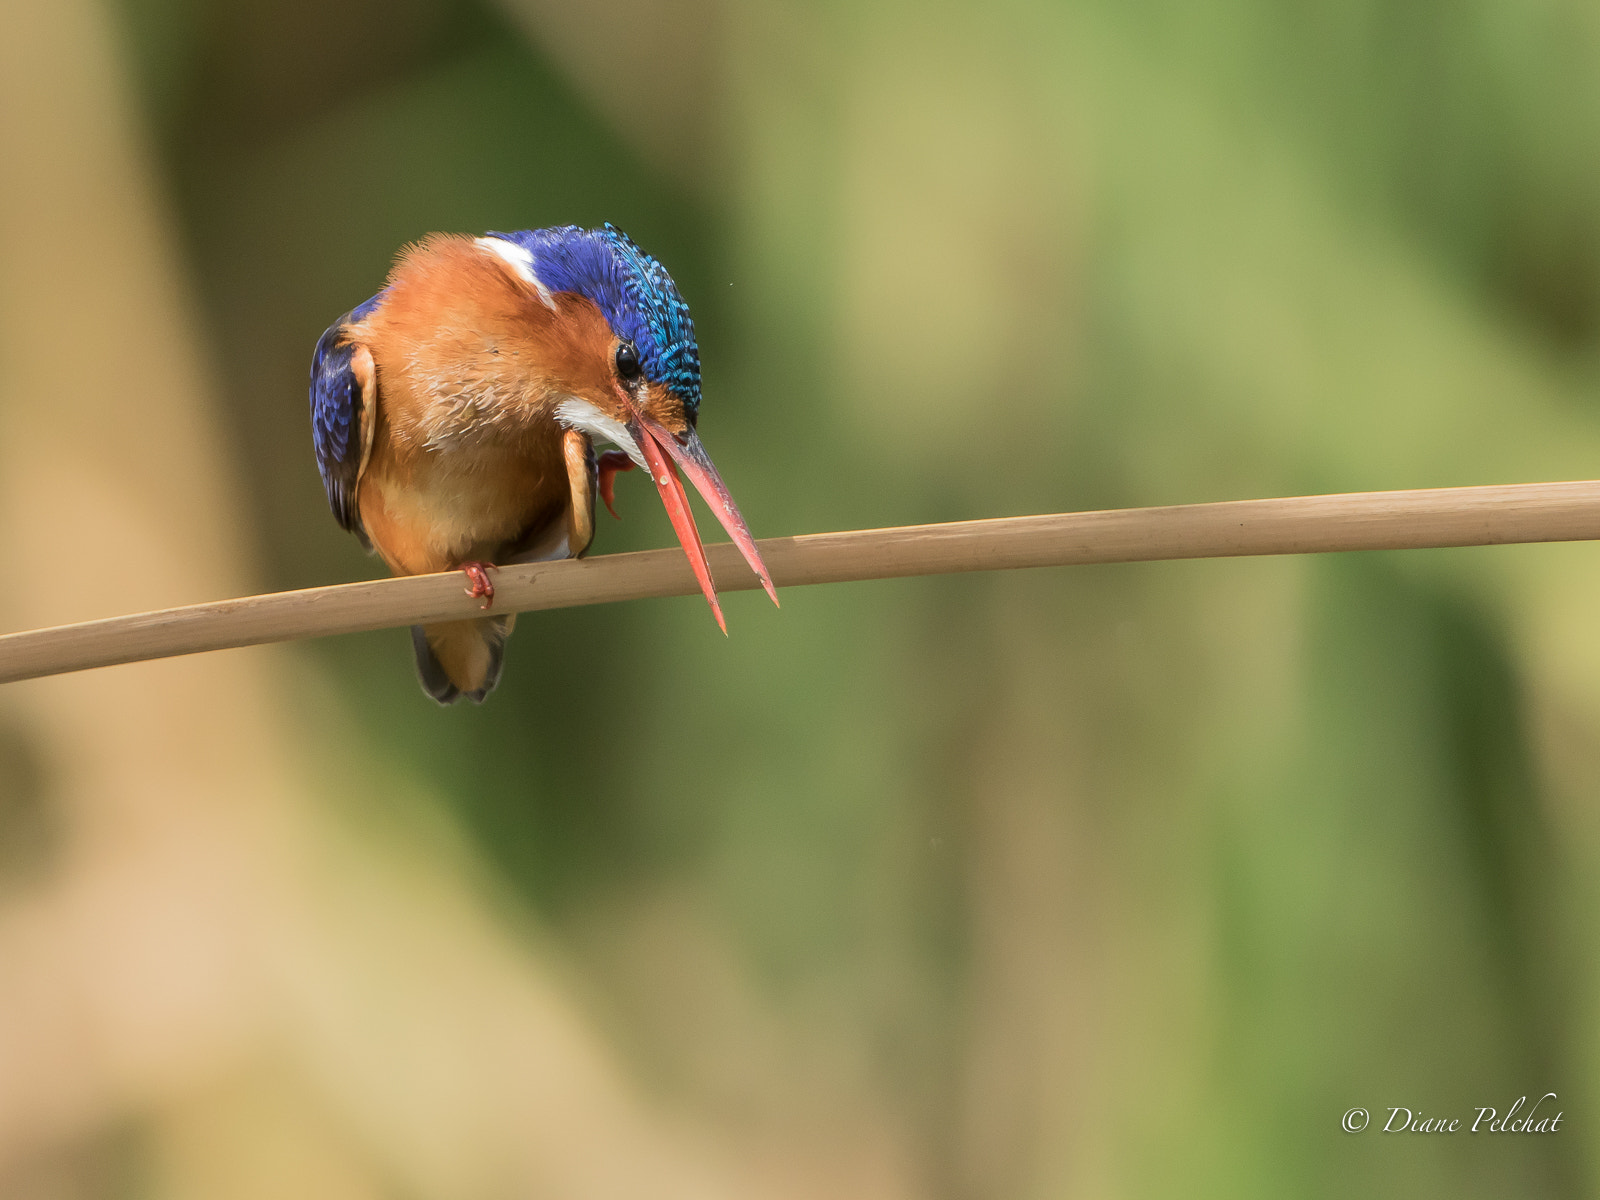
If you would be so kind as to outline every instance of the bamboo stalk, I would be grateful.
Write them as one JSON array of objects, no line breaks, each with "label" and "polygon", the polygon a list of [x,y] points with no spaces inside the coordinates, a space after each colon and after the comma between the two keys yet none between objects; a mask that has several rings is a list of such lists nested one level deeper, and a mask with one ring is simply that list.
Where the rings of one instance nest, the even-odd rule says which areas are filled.
[{"label": "bamboo stalk", "polygon": [[[780,587],[956,572],[1194,558],[1444,547],[1600,539],[1600,481],[1567,482],[1328,495],[1006,518],[769,539],[758,543],[774,581]],[[347,584],[220,601],[0,636],[0,683],[174,655],[478,616],[478,602],[465,595],[460,573],[450,573]],[[497,573],[494,612],[524,611],[697,593],[698,587],[682,552],[677,548],[506,567]],[[705,548],[719,591],[759,587],[731,543]]]}]

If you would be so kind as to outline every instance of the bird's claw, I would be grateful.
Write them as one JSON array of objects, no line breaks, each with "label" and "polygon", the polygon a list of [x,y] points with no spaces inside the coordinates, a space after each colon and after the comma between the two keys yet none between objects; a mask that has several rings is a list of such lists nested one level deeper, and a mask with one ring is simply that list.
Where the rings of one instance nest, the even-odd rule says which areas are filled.
[{"label": "bird's claw", "polygon": [[493,564],[477,561],[461,563],[460,568],[467,577],[472,586],[463,590],[472,598],[483,598],[484,602],[480,607],[485,610],[491,607],[496,592],[488,571],[497,569]]},{"label": "bird's claw", "polygon": [[618,471],[632,470],[635,464],[625,452],[612,450],[600,454],[597,461],[598,475],[598,489],[601,497],[614,519],[620,519],[614,507],[614,477]]}]

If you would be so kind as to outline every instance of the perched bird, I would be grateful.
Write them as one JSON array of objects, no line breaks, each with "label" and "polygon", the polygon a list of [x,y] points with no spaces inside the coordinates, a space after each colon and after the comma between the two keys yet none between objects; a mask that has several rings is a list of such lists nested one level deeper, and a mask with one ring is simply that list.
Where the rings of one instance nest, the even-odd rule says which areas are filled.
[{"label": "perched bird", "polygon": [[[610,224],[592,231],[570,226],[477,237],[436,233],[401,251],[382,291],[341,318],[320,338],[312,361],[310,399],[315,455],[334,517],[400,576],[461,569],[486,610],[493,604],[495,565],[581,556],[593,541],[597,493],[612,511],[613,474],[637,465],[651,475],[719,626],[726,629],[697,530],[674,464],[694,483],[772,597],[778,600],[752,535],[696,434],[701,388],[699,353],[687,305],[665,268]],[[464,695],[480,703],[496,684],[515,614],[412,627],[413,645],[424,690],[445,705]],[[620,448],[597,455],[596,440]]]}]

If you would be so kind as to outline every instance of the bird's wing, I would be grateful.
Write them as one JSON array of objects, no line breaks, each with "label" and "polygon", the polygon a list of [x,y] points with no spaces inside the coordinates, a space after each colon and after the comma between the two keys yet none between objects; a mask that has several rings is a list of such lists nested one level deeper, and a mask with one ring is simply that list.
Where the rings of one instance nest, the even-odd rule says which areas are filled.
[{"label": "bird's wing", "polygon": [[315,455],[331,510],[341,527],[364,537],[357,501],[357,487],[371,452],[376,419],[377,383],[371,352],[358,340],[352,339],[351,319],[366,316],[359,308],[328,329],[316,345],[311,372],[310,401]]}]

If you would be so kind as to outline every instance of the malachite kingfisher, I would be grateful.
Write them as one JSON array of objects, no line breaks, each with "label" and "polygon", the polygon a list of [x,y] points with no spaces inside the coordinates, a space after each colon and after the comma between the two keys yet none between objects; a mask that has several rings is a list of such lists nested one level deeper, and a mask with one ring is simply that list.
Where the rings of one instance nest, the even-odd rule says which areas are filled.
[{"label": "malachite kingfisher", "polygon": [[[319,339],[312,362],[310,398],[315,456],[333,515],[400,576],[461,569],[486,610],[493,604],[495,566],[582,556],[593,542],[597,493],[613,513],[613,475],[637,465],[651,476],[719,626],[727,629],[677,467],[695,485],[774,600],[778,599],[753,537],[696,433],[702,389],[699,354],[688,305],[664,267],[610,224],[590,231],[573,226],[473,236],[434,233],[400,252],[381,292],[342,317]],[[515,613],[412,628],[412,640],[423,688],[442,705],[466,696],[480,703],[497,683]],[[596,455],[596,441],[619,448]]]}]

